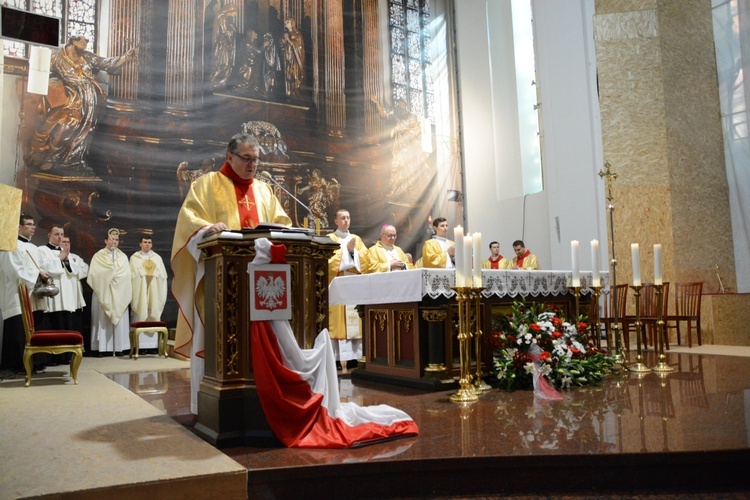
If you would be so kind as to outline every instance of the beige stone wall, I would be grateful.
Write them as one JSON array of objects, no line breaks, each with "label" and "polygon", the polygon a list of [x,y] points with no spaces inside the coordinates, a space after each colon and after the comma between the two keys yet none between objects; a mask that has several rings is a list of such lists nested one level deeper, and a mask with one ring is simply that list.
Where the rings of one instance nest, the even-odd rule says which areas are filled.
[{"label": "beige stone wall", "polygon": [[704,281],[706,292],[718,289],[715,266],[720,263],[725,288],[736,290],[727,186],[724,162],[710,0],[597,0],[594,26],[605,158],[619,176],[614,183],[614,217],[618,283],[632,280],[631,243],[638,242],[641,247],[641,268],[643,282],[653,281],[653,244],[662,243],[664,251],[664,279],[671,282]]}]

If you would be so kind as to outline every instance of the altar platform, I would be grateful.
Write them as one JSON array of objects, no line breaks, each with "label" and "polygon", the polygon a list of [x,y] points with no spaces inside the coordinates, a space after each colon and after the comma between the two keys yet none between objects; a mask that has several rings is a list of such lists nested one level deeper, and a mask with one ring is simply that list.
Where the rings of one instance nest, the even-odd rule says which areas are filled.
[{"label": "altar platform", "polygon": [[[750,358],[670,352],[666,358],[677,370],[663,379],[652,373],[641,378],[627,373],[606,381],[602,386],[569,390],[561,403],[536,402],[531,391],[504,392],[491,391],[469,406],[448,402],[452,391],[434,393],[350,379],[346,374],[340,380],[342,398],[364,405],[385,403],[407,411],[419,425],[420,436],[349,450],[316,450],[238,447],[221,450],[248,469],[248,498],[446,498],[520,496],[676,495],[674,498],[700,494],[705,497],[744,498],[750,493],[750,477],[745,469],[750,460]],[[173,418],[190,427],[187,409],[166,402],[167,394],[141,397],[174,412]],[[646,364],[653,364],[654,352],[646,352]]]},{"label": "altar platform", "polygon": [[[348,450],[317,450],[242,447],[217,450],[191,433],[196,418],[189,412],[189,374],[184,365],[161,370],[153,364],[178,362],[143,356],[137,361],[118,358],[85,358],[78,387],[59,378],[58,368],[37,376],[31,387],[23,388],[21,380],[0,383],[3,425],[2,449],[6,458],[0,469],[1,498],[245,498],[548,498],[615,498],[656,495],[660,498],[747,498],[750,493],[750,475],[745,471],[750,460],[750,347],[704,346],[691,349],[673,345],[666,359],[679,370],[662,380],[652,373],[641,378],[628,374],[605,381],[602,386],[566,391],[564,402],[535,403],[532,391],[491,392],[466,407],[448,401],[452,391],[431,392],[354,380],[346,372],[340,376],[341,397],[365,405],[384,403],[406,410],[420,426],[419,436]],[[653,352],[646,352],[646,364],[653,364]],[[106,365],[118,364],[115,374]]]}]

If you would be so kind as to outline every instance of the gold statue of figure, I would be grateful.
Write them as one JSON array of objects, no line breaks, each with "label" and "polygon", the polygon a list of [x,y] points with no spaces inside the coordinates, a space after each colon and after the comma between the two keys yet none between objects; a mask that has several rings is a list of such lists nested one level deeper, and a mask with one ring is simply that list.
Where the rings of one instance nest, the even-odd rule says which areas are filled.
[{"label": "gold statue of figure", "polygon": [[334,177],[329,181],[320,176],[320,169],[315,169],[311,172],[311,176],[307,185],[298,190],[300,194],[308,190],[312,193],[309,194],[308,201],[310,212],[312,219],[319,221],[322,227],[328,227],[328,222],[327,209],[332,203],[335,207],[338,203],[340,191],[340,184]]},{"label": "gold statue of figure", "polygon": [[228,4],[222,7],[217,3],[214,8],[216,15],[214,22],[213,42],[214,56],[213,71],[210,78],[211,83],[214,89],[221,89],[226,87],[232,74],[235,63],[237,30],[233,17],[237,15],[238,9],[236,5],[232,4]]},{"label": "gold statue of figure", "polygon": [[292,18],[286,18],[284,25],[285,27],[285,32],[280,42],[283,53],[285,76],[285,88],[286,96],[293,98],[300,98],[301,86],[304,80],[305,62],[305,58],[304,41],[301,33],[297,28],[296,20]]},{"label": "gold statue of figure", "polygon": [[38,106],[39,123],[36,128],[26,160],[27,166],[40,170],[75,175],[90,175],[95,172],[86,164],[84,157],[87,152],[91,132],[95,128],[99,114],[106,102],[106,94],[94,77],[100,70],[115,75],[123,65],[137,58],[138,47],[131,48],[124,56],[104,58],[86,50],[89,42],[85,36],[71,36],[66,45],[51,56],[49,90]]}]

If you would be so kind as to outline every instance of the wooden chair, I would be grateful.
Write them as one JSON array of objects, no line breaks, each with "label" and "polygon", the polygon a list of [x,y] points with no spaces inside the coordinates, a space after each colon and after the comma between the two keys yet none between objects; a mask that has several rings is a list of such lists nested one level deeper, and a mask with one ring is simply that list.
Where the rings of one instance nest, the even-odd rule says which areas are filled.
[{"label": "wooden chair", "polygon": [[35,331],[30,295],[27,287],[24,282],[19,281],[18,291],[22,312],[22,316],[26,337],[26,342],[23,361],[26,373],[25,387],[29,387],[33,368],[32,356],[38,353],[58,354],[67,353],[72,353],[72,358],[70,364],[70,375],[73,379],[75,384],[78,384],[77,375],[82,360],[84,348],[84,339],[80,332],[68,330],[43,330]]},{"label": "wooden chair", "polygon": [[692,282],[688,283],[675,283],[675,314],[667,316],[665,320],[665,332],[669,332],[669,328],[675,328],[677,332],[677,344],[681,344],[680,337],[680,322],[686,322],[688,330],[688,346],[692,348],[692,330],[694,321],[697,333],[698,345],[702,345],[701,328],[700,320],[701,312],[701,303],[703,282]]},{"label": "wooden chair", "polygon": [[[622,323],[625,314],[628,286],[627,284],[621,284],[615,286],[613,294],[612,291],[603,302],[603,310],[600,321],[606,332],[608,341],[610,341],[608,333],[611,329],[614,323],[613,310],[614,312],[614,300],[617,300],[618,322]],[[608,344],[608,349],[613,349],[615,344],[611,345]]]},{"label": "wooden chair", "polygon": [[130,328],[130,342],[131,346],[129,354],[129,357],[137,360],[139,356],[139,338],[141,333],[152,333],[157,335],[157,340],[158,356],[162,356],[167,357],[167,348],[168,330],[166,322],[156,321],[144,321],[131,323]]}]

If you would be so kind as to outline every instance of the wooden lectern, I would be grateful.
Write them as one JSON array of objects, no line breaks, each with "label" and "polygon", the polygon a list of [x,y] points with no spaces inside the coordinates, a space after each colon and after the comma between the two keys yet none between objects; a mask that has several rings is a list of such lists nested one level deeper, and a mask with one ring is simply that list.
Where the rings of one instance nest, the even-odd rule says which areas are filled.
[{"label": "wooden lectern", "polygon": [[257,397],[251,354],[248,265],[255,256],[255,239],[266,237],[274,243],[283,243],[287,248],[286,258],[291,267],[292,327],[301,348],[310,348],[319,332],[328,327],[328,260],[340,246],[329,238],[295,230],[264,231],[246,230],[245,231],[217,233],[206,238],[197,246],[202,250],[205,267],[204,287],[205,291],[204,317],[205,323],[205,372],[198,394],[198,415],[195,431],[206,440],[216,446],[251,445],[267,446],[279,443],[269,428]]}]

